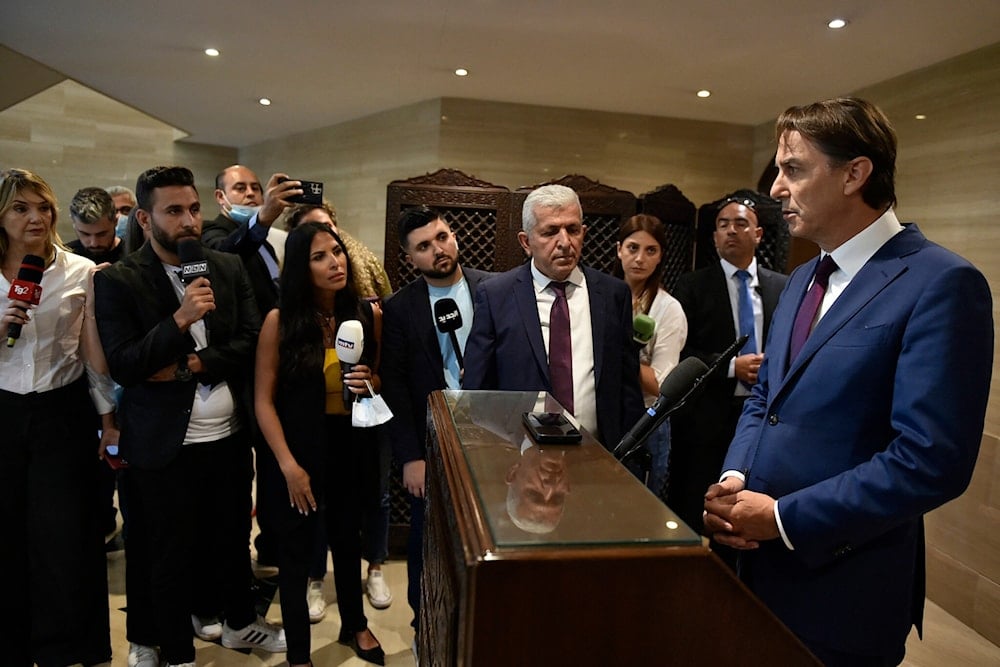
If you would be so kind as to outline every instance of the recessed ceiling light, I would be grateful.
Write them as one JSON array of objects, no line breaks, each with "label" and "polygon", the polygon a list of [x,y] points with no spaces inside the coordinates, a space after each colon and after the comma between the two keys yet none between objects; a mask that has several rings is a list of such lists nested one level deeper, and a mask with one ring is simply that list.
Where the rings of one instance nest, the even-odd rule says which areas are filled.
[{"label": "recessed ceiling light", "polygon": [[467,76],[469,73],[467,69],[463,68],[459,68],[454,71],[455,75],[462,77]]},{"label": "recessed ceiling light", "polygon": [[702,90],[697,91],[696,95],[700,98],[706,98],[710,97],[711,93],[710,91],[706,89],[702,89]]},{"label": "recessed ceiling light", "polygon": [[258,101],[260,105],[265,106],[270,106],[272,102],[271,101],[270,99],[266,97],[261,97]]},{"label": "recessed ceiling light", "polygon": [[220,51],[218,49],[212,48],[205,48],[204,53],[208,56],[212,57],[216,57],[220,55]]},{"label": "recessed ceiling light", "polygon": [[828,22],[827,27],[834,30],[844,28],[849,22],[845,19],[839,18],[835,18]]},{"label": "recessed ceiling light", "polygon": [[922,114],[918,114],[914,116],[916,120],[924,120],[928,117],[926,115]]}]

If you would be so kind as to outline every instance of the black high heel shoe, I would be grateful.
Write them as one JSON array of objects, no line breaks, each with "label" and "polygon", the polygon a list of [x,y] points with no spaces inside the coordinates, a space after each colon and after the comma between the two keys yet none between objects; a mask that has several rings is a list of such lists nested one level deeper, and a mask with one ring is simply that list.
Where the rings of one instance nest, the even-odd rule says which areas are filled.
[{"label": "black high heel shoe", "polygon": [[356,638],[356,633],[342,628],[338,637],[338,643],[350,647],[358,657],[365,661],[375,664],[384,666],[385,662],[385,654],[380,644],[370,649],[361,649]]}]

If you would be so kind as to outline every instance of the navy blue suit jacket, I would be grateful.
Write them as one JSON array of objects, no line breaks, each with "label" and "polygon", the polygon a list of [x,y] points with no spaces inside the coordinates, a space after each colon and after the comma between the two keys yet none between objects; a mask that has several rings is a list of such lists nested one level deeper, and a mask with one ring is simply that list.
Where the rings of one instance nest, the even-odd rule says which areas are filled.
[{"label": "navy blue suit jacket", "polygon": [[[543,340],[529,262],[480,284],[475,297],[475,318],[466,348],[464,389],[537,390],[551,392],[546,348]],[[640,417],[644,407],[640,389],[638,353],[632,341],[631,294],[625,282],[587,267],[581,267],[586,278],[591,314],[598,427],[604,445],[612,449],[627,431]]]},{"label": "navy blue suit jacket", "polygon": [[971,479],[982,435],[993,358],[993,327],[990,289],[983,275],[965,260],[927,240],[913,224],[888,241],[862,268],[816,326],[796,360],[788,366],[788,349],[794,318],[815,269],[815,260],[792,273],[773,316],[765,360],[739,423],[723,469],[744,471],[747,488],[776,497],[782,525],[795,550],[789,550],[781,539],[763,542],[758,550],[743,552],[743,571],[751,588],[805,642],[855,654],[894,655],[903,647],[911,624],[921,625],[924,590],[923,514],[961,494]]},{"label": "navy blue suit jacket", "polygon": [[[382,395],[395,415],[386,425],[396,461],[401,464],[425,458],[424,446],[426,430],[427,397],[432,391],[446,388],[442,357],[430,304],[428,285],[423,278],[418,278],[400,289],[386,301],[383,310],[382,354],[381,365]],[[462,268],[463,274],[469,285],[470,294],[475,294],[478,284],[492,274],[469,268]]]}]

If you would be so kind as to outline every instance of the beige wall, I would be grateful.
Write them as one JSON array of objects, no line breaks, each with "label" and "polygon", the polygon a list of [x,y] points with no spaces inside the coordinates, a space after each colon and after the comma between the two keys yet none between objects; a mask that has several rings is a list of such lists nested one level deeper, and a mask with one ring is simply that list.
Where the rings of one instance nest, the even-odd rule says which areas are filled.
[{"label": "beige wall", "polygon": [[59,231],[64,241],[76,238],[69,223],[68,206],[72,197],[81,187],[123,185],[134,189],[136,178],[144,169],[163,164],[181,164],[193,169],[202,200],[208,202],[206,210],[214,215],[213,183],[215,172],[236,160],[237,151],[230,148],[179,142],[180,135],[175,129],[132,108],[97,93],[71,80],[65,80],[0,112],[0,168],[19,167],[36,172],[52,186],[57,196],[60,210]]},{"label": "beige wall", "polygon": [[328,198],[335,204],[341,223],[370,247],[379,256],[383,256],[386,186],[393,180],[413,177],[445,167],[458,169],[483,180],[514,189],[571,173],[582,174],[637,195],[669,182],[675,184],[698,205],[753,181],[749,160],[753,140],[751,128],[739,125],[447,98],[418,103],[350,122],[241,148],[238,159],[258,172],[259,177],[281,169],[293,177],[324,181]]}]

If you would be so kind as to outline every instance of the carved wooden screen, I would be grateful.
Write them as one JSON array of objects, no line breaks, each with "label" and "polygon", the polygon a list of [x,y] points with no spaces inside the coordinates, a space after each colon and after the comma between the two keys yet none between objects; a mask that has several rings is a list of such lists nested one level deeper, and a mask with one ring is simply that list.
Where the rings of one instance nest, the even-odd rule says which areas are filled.
[{"label": "carved wooden screen", "polygon": [[509,189],[476,179],[458,170],[442,169],[430,174],[390,183],[387,189],[385,250],[385,267],[393,287],[397,289],[413,280],[418,274],[406,261],[399,245],[396,224],[399,214],[405,209],[423,204],[440,211],[457,236],[460,250],[460,263],[464,266],[490,271],[501,271],[512,266],[520,252],[512,226]]},{"label": "carved wooden screen", "polygon": [[618,232],[622,223],[636,213],[636,199],[632,193],[614,188],[580,175],[568,175],[556,180],[517,189],[513,194],[513,217],[516,229],[521,230],[521,213],[524,200],[531,191],[543,185],[557,184],[569,187],[575,191],[580,198],[584,223],[588,227],[580,261],[589,267],[611,274],[616,257],[615,248]]},{"label": "carved wooden screen", "polygon": [[[789,237],[787,226],[781,216],[781,206],[780,202],[756,191],[744,189],[735,191],[732,196],[748,198],[756,202],[755,210],[764,233],[757,250],[757,258],[760,266],[786,274],[789,247]],[[696,248],[696,268],[700,268],[718,260],[712,237],[716,216],[720,205],[726,197],[699,207]]]},{"label": "carved wooden screen", "polygon": [[665,256],[665,267],[662,283],[668,292],[672,291],[678,276],[692,269],[694,258],[695,223],[697,210],[694,204],[674,185],[666,184],[640,196],[638,204],[640,212],[657,217],[665,225],[668,245],[664,250]]}]

